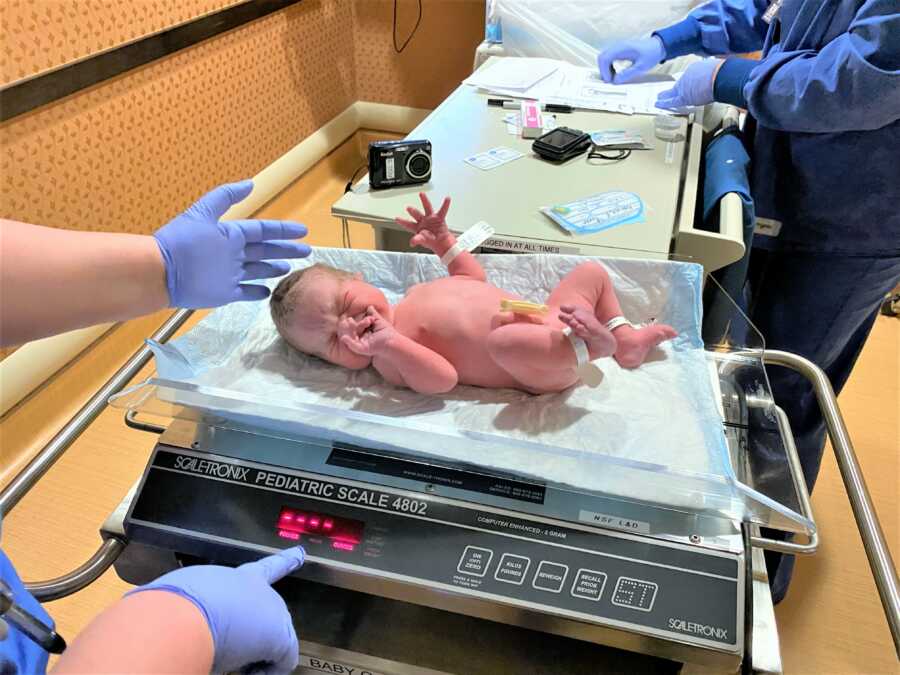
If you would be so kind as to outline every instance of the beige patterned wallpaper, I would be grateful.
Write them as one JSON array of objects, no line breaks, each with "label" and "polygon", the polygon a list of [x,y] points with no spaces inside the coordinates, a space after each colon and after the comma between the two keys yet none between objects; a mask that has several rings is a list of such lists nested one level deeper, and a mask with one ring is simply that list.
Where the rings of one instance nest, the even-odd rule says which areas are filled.
[{"label": "beige patterned wallpaper", "polygon": [[[357,98],[361,100],[400,104],[428,109],[436,107],[471,71],[475,49],[484,37],[485,0],[423,0],[423,16],[418,31],[401,55],[395,53],[392,38],[392,0],[356,0],[354,4]],[[398,4],[398,44],[402,44],[416,23],[416,0],[401,0]]]},{"label": "beige patterned wallpaper", "polygon": [[[216,184],[253,175],[358,99],[433,108],[466,76],[483,30],[484,0],[425,0],[422,24],[405,52],[397,56],[392,48],[392,0],[306,0],[291,7],[0,125],[0,216],[58,227],[149,233]],[[121,14],[143,16],[144,26],[162,10],[134,10],[145,3],[154,7],[175,7],[179,3],[160,0],[99,1],[78,3],[77,7],[118,7]],[[415,21],[415,0],[401,0],[398,33],[403,40]],[[181,3],[194,10],[229,3],[195,0]],[[2,38],[19,37],[16,29],[7,27]],[[51,5],[75,5],[74,0]]]},{"label": "beige patterned wallpaper", "polygon": [[302,3],[0,125],[0,216],[60,227],[150,233],[212,186],[254,174],[355,101],[351,0],[317,0]]},{"label": "beige patterned wallpaper", "polygon": [[0,25],[3,35],[3,48],[0,52],[0,85],[40,73],[170,27],[216,10],[239,3],[244,0],[88,0],[1,0],[0,5]]}]

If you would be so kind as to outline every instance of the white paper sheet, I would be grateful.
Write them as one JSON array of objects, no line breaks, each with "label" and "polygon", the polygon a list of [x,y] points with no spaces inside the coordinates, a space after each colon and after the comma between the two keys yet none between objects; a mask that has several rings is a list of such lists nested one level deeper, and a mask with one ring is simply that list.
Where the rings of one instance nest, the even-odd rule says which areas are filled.
[{"label": "white paper sheet", "polygon": [[464,83],[486,89],[502,88],[521,92],[534,86],[557,70],[561,62],[550,59],[536,58],[505,58],[496,61],[472,74]]},{"label": "white paper sheet", "polygon": [[[659,93],[672,87],[678,77],[660,74],[649,76],[635,83],[620,85],[607,84],[600,79],[596,69],[575,66],[561,61],[555,61],[556,67],[549,74],[524,89],[492,83],[488,79],[473,81],[474,76],[465,81],[493,94],[517,98],[537,99],[544,103],[562,104],[584,109],[617,112],[627,114],[660,114],[673,115],[673,111],[657,108],[655,102]],[[503,59],[518,61],[551,61],[547,59]],[[517,67],[524,68],[520,63]]]}]

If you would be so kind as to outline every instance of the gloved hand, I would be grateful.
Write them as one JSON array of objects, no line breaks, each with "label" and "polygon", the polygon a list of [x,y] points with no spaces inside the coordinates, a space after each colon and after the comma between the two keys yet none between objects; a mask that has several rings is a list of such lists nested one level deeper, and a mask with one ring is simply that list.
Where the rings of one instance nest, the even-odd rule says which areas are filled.
[{"label": "gloved hand", "polygon": [[[628,40],[613,44],[601,52],[598,56],[599,75],[604,82],[616,84],[625,84],[639,77],[663,61],[666,55],[664,44],[659,37],[653,36],[649,38]],[[631,65],[617,73],[612,66],[615,61],[630,61]]]},{"label": "gloved hand", "polygon": [[656,102],[656,107],[676,110],[694,106],[702,106],[714,102],[713,89],[716,75],[723,59],[710,58],[694,63],[686,69],[673,87],[660,93]]},{"label": "gloved hand", "polygon": [[290,673],[299,663],[299,645],[289,612],[282,598],[271,588],[272,584],[301,566],[305,557],[304,548],[297,546],[237,568],[209,565],[187,567],[171,572],[148,584],[131,591],[128,595],[150,590],[172,592],[190,601],[200,609],[210,629],[215,650],[213,673],[237,672],[252,663],[260,666],[253,672],[270,673]]},{"label": "gloved hand", "polygon": [[[45,673],[49,657],[48,652],[20,631],[7,624],[5,628],[6,633],[5,637],[0,637],[0,673]],[[0,578],[9,586],[17,605],[47,626],[55,627],[52,619],[34,597],[29,594],[10,561],[0,549]]]},{"label": "gloved hand", "polygon": [[262,300],[269,296],[268,287],[241,282],[282,276],[291,269],[286,261],[263,262],[267,260],[306,257],[310,252],[310,246],[289,240],[305,236],[308,230],[299,223],[275,220],[245,220],[223,221],[219,220],[228,209],[248,196],[254,187],[251,180],[223,185],[214,189],[154,234],[164,261],[170,306],[182,308],[203,308],[214,307],[237,301]]}]

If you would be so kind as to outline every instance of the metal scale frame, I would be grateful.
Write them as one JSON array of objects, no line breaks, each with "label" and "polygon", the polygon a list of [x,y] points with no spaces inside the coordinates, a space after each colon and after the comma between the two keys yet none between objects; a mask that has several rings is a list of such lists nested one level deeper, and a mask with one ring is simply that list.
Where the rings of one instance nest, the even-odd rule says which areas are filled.
[{"label": "metal scale frame", "polygon": [[[572,522],[571,494],[545,484],[543,505],[519,477],[478,474],[465,469],[410,462],[434,475],[417,478],[392,475],[404,460],[387,456],[372,473],[352,464],[359,448],[307,448],[302,466],[275,465],[235,457],[246,433],[176,421],[166,430],[138,422],[129,414],[130,424],[163,433],[140,482],[101,528],[102,545],[82,566],[56,579],[26,585],[44,603],[79,591],[114,564],[121,578],[139,584],[180,565],[214,561],[233,565],[302,540],[310,555],[307,566],[277,586],[292,610],[303,645],[303,672],[320,672],[331,663],[371,673],[506,672],[675,672],[682,663],[712,665],[718,670],[780,671],[777,638],[762,563],[762,547],[803,554],[815,551],[816,536],[805,544],[765,540],[754,527],[672,518],[663,532],[640,532],[641,504],[621,514],[601,497],[582,499],[577,508],[596,511],[601,527]],[[807,377],[814,386],[894,639],[900,645],[900,600],[896,573],[830,384],[821,369],[796,354],[765,351],[764,364],[791,368]],[[147,347],[140,349],[0,493],[0,513],[8,513],[151,357]],[[726,433],[733,449],[741,444],[741,426],[732,415],[744,410],[725,386]],[[305,531],[298,515],[328,517],[345,540]],[[179,310],[152,337],[159,342],[170,338],[191,312]],[[281,442],[296,445],[298,440],[254,437],[275,452]],[[452,488],[453,471],[465,472],[471,482]],[[229,495],[227,499],[197,499],[201,495]],[[165,492],[172,500],[153,499]]]}]

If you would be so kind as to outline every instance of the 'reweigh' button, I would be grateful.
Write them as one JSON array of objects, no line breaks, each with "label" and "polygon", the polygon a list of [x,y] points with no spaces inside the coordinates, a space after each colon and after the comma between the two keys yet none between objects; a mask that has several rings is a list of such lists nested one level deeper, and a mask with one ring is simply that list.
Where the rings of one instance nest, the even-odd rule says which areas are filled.
[{"label": "'reweigh' button", "polygon": [[581,568],[577,574],[571,590],[571,595],[578,598],[594,601],[599,601],[603,592],[607,578],[606,573]]},{"label": "'reweigh' button", "polygon": [[462,573],[474,576],[483,577],[486,573],[490,563],[493,554],[492,550],[471,546],[467,546],[458,564],[458,571]]},{"label": "'reweigh' button", "polygon": [[561,592],[568,570],[568,566],[547,561],[542,561],[538,568],[533,581],[533,587],[537,589],[557,593]]},{"label": "'reweigh' button", "polygon": [[527,557],[504,553],[502,557],[495,573],[495,579],[502,582],[520,585],[523,583],[530,564],[530,559]]}]

